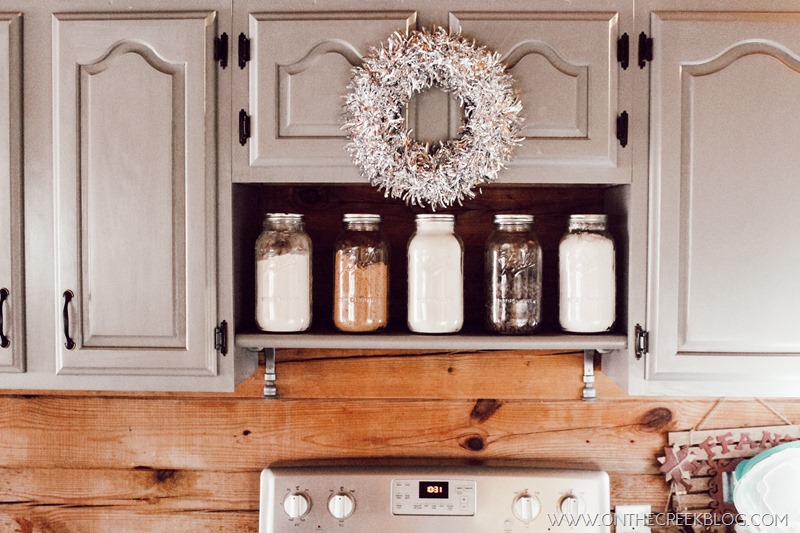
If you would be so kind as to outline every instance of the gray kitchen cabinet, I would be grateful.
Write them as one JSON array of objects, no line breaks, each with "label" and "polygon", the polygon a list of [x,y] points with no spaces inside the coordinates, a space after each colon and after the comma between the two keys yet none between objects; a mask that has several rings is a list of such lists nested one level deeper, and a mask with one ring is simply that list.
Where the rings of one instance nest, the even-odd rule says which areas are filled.
[{"label": "gray kitchen cabinet", "polygon": [[229,159],[219,140],[218,123],[229,121],[230,75],[215,59],[215,37],[230,31],[230,5],[224,1],[168,2],[132,0],[110,6],[82,0],[53,3],[24,6],[24,153],[27,317],[27,367],[24,373],[0,376],[0,387],[14,388],[154,390],[232,390],[235,378],[234,356],[218,343],[231,320],[227,265],[217,259],[230,245],[222,242],[230,226],[228,181],[218,177],[229,170]]},{"label": "gray kitchen cabinet", "polygon": [[[10,348],[0,348],[0,386],[7,388],[228,390],[253,368],[253,351],[265,349],[272,366],[275,348],[426,349],[584,349],[589,374],[595,349],[605,352],[602,370],[632,394],[750,396],[799,396],[800,386],[799,280],[800,238],[791,219],[800,196],[795,174],[799,166],[800,10],[789,0],[758,6],[751,0],[593,0],[585,3],[451,0],[445,3],[338,0],[316,2],[237,0],[130,0],[111,6],[85,0],[19,6],[0,1],[0,100],[9,104],[0,111],[1,195],[0,287],[10,291],[1,308]],[[385,197],[363,181],[346,153],[340,113],[351,67],[392,33],[437,25],[456,30],[499,53],[513,76],[525,109],[524,140],[508,169],[477,198],[453,209],[462,225],[471,283],[465,297],[480,306],[479,252],[497,210],[534,213],[545,245],[546,329],[532,336],[490,336],[477,327],[480,310],[474,308],[463,333],[445,336],[413,335],[403,328],[403,305],[392,308],[394,328],[378,335],[343,335],[330,325],[330,253],[342,213],[368,209],[384,214],[394,256],[393,298],[404,299],[402,256],[417,211]],[[609,334],[581,336],[558,332],[554,249],[569,212],[607,212],[618,248],[617,323]],[[265,211],[304,211],[314,242],[314,322],[309,333],[273,336],[256,331],[253,314],[254,270],[253,247]],[[436,88],[411,100],[405,119],[422,142],[457,136],[460,106]],[[226,356],[215,349],[215,328],[225,322],[238,347]],[[214,61],[214,37],[230,34],[229,66]],[[624,66],[621,36],[630,38],[629,64]]]},{"label": "gray kitchen cabinet", "polygon": [[[795,3],[775,2],[767,7],[750,2],[692,2],[655,0],[637,3],[638,25],[654,41],[650,66],[650,110],[649,202],[646,219],[636,219],[648,227],[648,264],[646,320],[639,323],[647,335],[640,354],[625,359],[609,357],[609,372],[627,383],[631,393],[731,396],[800,396],[800,274],[800,234],[795,216],[800,200],[800,13]],[[632,330],[631,346],[637,342]]]},{"label": "gray kitchen cabinet", "polygon": [[22,17],[18,14],[0,14],[0,102],[4,103],[0,109],[0,178],[0,259],[0,357],[0,373],[19,373],[25,370],[24,299],[23,269],[22,196],[22,178],[21,109],[20,62]]},{"label": "gray kitchen cabinet", "polygon": [[[393,32],[440,26],[456,31],[499,53],[515,80],[523,106],[525,141],[502,178],[507,183],[574,183],[623,184],[631,181],[631,153],[617,140],[617,117],[622,114],[631,87],[620,87],[617,41],[625,27],[632,24],[632,3],[623,1],[596,1],[566,6],[561,2],[496,2],[489,6],[469,0],[459,0],[433,5],[424,1],[399,4],[387,1],[370,3],[336,0],[304,5],[286,0],[266,3],[255,0],[234,1],[234,28],[249,53],[241,59],[245,75],[234,77],[234,109],[241,112],[242,122],[234,125],[234,136],[249,130],[250,136],[233,142],[234,182],[267,183],[359,183],[363,181],[344,148],[346,141],[341,125],[342,105],[351,70],[371,48],[380,46]],[[407,124],[423,142],[457,137],[461,113],[458,103],[440,90],[432,89],[412,99],[407,110]]]},{"label": "gray kitchen cabinet", "polygon": [[[617,118],[626,117],[633,90],[618,59],[618,39],[633,26],[633,3],[613,0],[568,4],[559,1],[482,3],[471,0],[454,0],[443,3],[335,0],[306,4],[283,0],[266,3],[255,0],[234,0],[233,25],[239,64],[233,71],[232,153],[235,297],[238,347],[252,349],[294,348],[568,349],[585,350],[590,364],[595,350],[621,350],[627,345],[627,284],[619,283],[620,317],[612,333],[584,336],[563,334],[556,324],[557,293],[548,293],[549,323],[539,334],[514,337],[490,335],[480,327],[482,279],[479,266],[484,241],[491,229],[491,215],[499,209],[541,214],[547,242],[556,243],[566,227],[567,214],[588,208],[610,213],[620,234],[619,261],[627,263],[626,229],[633,156]],[[371,48],[381,46],[392,33],[443,26],[497,52],[509,68],[524,108],[524,139],[509,167],[476,199],[455,207],[457,218],[472,221],[465,237],[467,281],[464,330],[456,335],[436,336],[412,335],[405,327],[405,297],[403,251],[413,229],[414,210],[372,191],[348,156],[342,124],[342,108],[351,70]],[[367,209],[384,215],[393,250],[390,330],[376,335],[349,335],[337,333],[330,322],[330,246],[338,232],[342,213]],[[303,212],[314,244],[314,317],[310,331],[294,335],[258,333],[253,317],[254,271],[253,247],[265,211]],[[458,102],[436,87],[412,98],[405,113],[406,124],[421,142],[457,137],[462,114]],[[587,187],[583,197],[578,187],[559,200],[557,187],[578,184]],[[548,250],[548,279],[554,279],[557,261],[552,248]],[[539,198],[554,198],[555,206]]]}]

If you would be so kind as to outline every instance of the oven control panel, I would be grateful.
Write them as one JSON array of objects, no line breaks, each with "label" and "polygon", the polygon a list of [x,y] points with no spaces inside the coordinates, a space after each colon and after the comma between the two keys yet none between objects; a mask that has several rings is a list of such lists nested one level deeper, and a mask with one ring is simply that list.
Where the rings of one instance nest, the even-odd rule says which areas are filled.
[{"label": "oven control panel", "polygon": [[424,515],[463,516],[475,515],[475,480],[455,480],[447,479],[437,480],[403,479],[392,480],[392,511],[394,515]]},{"label": "oven control panel", "polygon": [[423,532],[452,533],[547,533],[610,532],[610,496],[608,475],[599,471],[476,466],[470,467],[279,467],[265,469],[261,475],[260,533],[312,532],[417,533]]}]

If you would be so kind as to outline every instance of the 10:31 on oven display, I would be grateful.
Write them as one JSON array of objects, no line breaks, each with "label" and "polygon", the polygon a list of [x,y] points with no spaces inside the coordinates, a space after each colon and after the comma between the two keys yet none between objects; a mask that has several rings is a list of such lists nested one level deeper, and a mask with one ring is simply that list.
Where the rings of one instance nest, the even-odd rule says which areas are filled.
[{"label": "10:31 on oven display", "polygon": [[449,496],[449,482],[443,481],[419,481],[419,499],[426,499],[431,498],[438,499],[447,499]]}]

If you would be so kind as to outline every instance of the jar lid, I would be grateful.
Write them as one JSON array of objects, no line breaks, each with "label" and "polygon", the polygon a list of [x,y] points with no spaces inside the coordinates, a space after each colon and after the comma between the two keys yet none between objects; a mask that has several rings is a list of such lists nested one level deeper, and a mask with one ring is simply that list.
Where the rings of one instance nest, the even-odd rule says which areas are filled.
[{"label": "jar lid", "polygon": [[570,215],[569,219],[570,223],[574,221],[574,222],[595,223],[601,223],[606,224],[608,217],[604,214],[573,214],[575,215]]},{"label": "jar lid", "polygon": [[432,221],[451,222],[455,220],[454,215],[448,214],[419,214],[415,216],[417,221]]},{"label": "jar lid", "polygon": [[300,214],[290,213],[266,213],[266,219],[271,221],[292,220],[302,220],[304,215]]},{"label": "jar lid", "polygon": [[494,223],[534,223],[534,215],[518,214],[494,214]]},{"label": "jar lid", "polygon": [[343,215],[343,222],[358,222],[381,223],[381,215],[376,214],[352,213],[348,213]]},{"label": "jar lid", "polygon": [[576,215],[570,215],[568,223],[568,231],[605,231],[607,228],[607,215],[603,214],[580,214]]}]

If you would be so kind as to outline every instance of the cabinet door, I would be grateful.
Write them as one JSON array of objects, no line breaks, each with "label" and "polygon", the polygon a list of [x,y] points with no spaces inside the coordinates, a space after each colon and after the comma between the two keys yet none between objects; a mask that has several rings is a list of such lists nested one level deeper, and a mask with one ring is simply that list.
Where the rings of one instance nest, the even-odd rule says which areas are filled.
[{"label": "cabinet door", "polygon": [[651,83],[651,168],[649,316],[650,348],[647,371],[649,379],[684,381],[683,392],[736,395],[800,395],[800,306],[796,303],[800,292],[800,233],[795,222],[800,191],[800,10],[774,12],[742,12],[734,2],[723,12],[702,9],[707,3],[692,2],[692,11],[671,11],[675,2],[660,2],[648,19],[654,43]]},{"label": "cabinet door", "polygon": [[21,372],[25,367],[24,310],[22,224],[21,107],[20,81],[21,19],[19,15],[0,15],[0,315],[2,319],[0,343],[0,372]]},{"label": "cabinet door", "polygon": [[[625,109],[620,103],[619,75],[621,71],[617,58],[617,41],[624,28],[629,28],[632,20],[630,3],[621,1],[606,3],[602,11],[550,10],[538,5],[542,12],[454,12],[449,15],[452,29],[498,53],[512,76],[523,106],[523,142],[506,172],[501,175],[503,181],[559,183],[585,182],[604,183],[629,183],[631,178],[631,149],[622,147],[617,137],[617,116]],[[458,103],[450,99],[450,138],[457,135],[460,118]],[[601,6],[591,4],[583,9],[596,9]]]},{"label": "cabinet door", "polygon": [[[251,137],[244,148],[234,145],[234,180],[242,182],[363,182],[345,149],[346,139],[342,127],[342,107],[352,69],[371,48],[383,45],[392,33],[416,28],[418,16],[428,28],[439,24],[499,53],[509,69],[524,106],[524,142],[500,179],[506,183],[631,183],[631,149],[622,147],[617,138],[617,116],[625,109],[621,103],[630,93],[620,87],[616,45],[621,28],[632,25],[632,4],[624,0],[608,0],[565,9],[562,2],[536,2],[536,12],[520,2],[500,2],[489,12],[475,11],[473,3],[456,0],[442,5],[420,2],[405,3],[401,11],[380,10],[385,3],[325,1],[328,10],[285,9],[286,2],[271,4],[268,12],[253,0],[236,4],[235,24],[249,37],[252,61],[245,67],[249,72],[234,82],[235,105],[250,116]],[[406,124],[420,141],[433,143],[458,136],[462,112],[457,100],[434,88],[410,99]]]},{"label": "cabinet door", "polygon": [[212,336],[216,317],[216,244],[215,79],[217,68],[213,61],[215,13],[138,13],[55,14],[53,20],[54,132],[56,232],[56,286],[60,300],[57,310],[58,358],[56,370],[59,374],[193,375],[210,376],[217,374],[217,357]]},{"label": "cabinet door", "polygon": [[405,32],[415,26],[416,13],[407,11],[356,12],[251,12],[246,15],[252,60],[247,66],[249,77],[249,96],[241,102],[249,101],[247,112],[251,115],[252,138],[247,141],[247,147],[235,146],[235,179],[242,181],[358,181],[358,172],[344,148],[346,135],[341,129],[342,108],[352,66],[360,65],[363,55],[395,31]]}]

